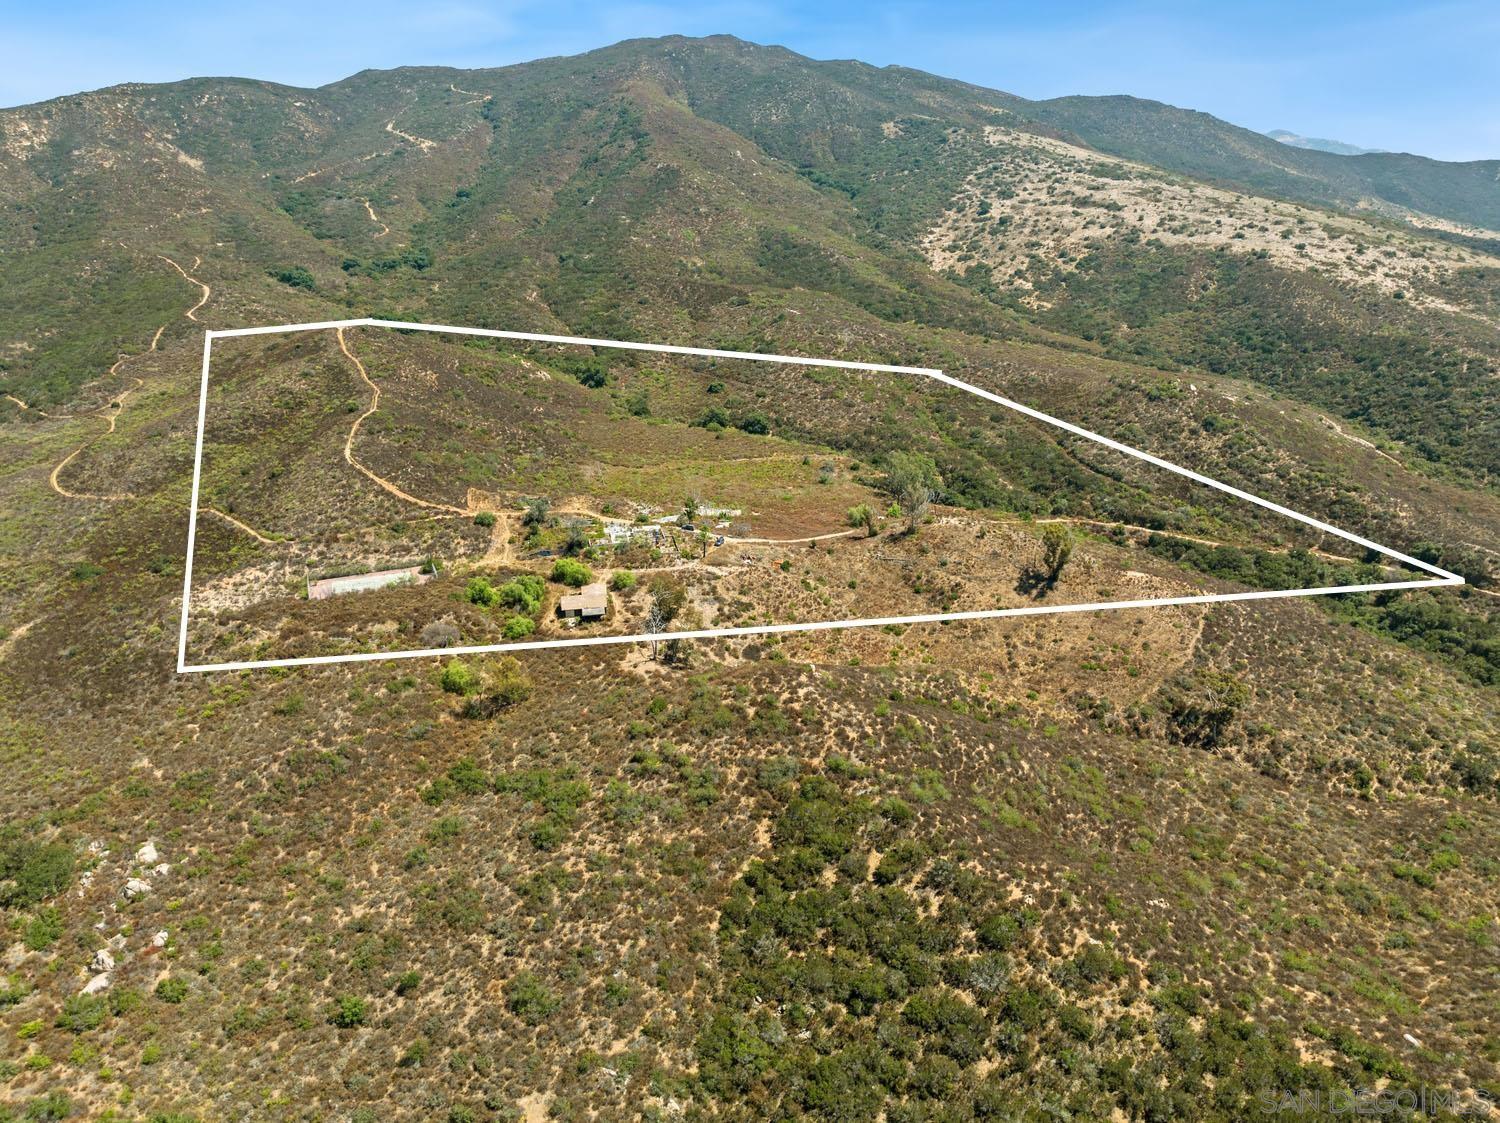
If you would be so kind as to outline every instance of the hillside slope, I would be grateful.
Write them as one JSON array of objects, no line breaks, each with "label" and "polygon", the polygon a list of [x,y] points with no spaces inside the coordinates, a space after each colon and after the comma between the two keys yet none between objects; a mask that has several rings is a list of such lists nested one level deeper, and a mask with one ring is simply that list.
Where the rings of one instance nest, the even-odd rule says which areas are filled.
[{"label": "hillside slope", "polygon": [[[1182,146],[1136,153],[1173,115],[1134,103],[1038,105],[908,70],[828,62],[718,37],[645,41],[502,69],[368,71],[315,91],[231,78],[121,87],[0,114],[0,959],[0,1119],[1148,1119],[1241,1120],[1267,1110],[1326,1117],[1356,1089],[1451,1095],[1460,1109],[1500,1094],[1500,756],[1496,379],[1500,260],[1362,209],[1331,169],[1310,197],[1282,191],[1259,147],[1186,173]],[[932,366],[1466,574],[1466,588],[215,674],[175,673],[204,329],[376,316]],[[377,651],[582,632],[547,609],[568,589],[556,555],[610,579],[610,622],[821,619],[892,603],[902,610],[1345,584],[1399,571],[1320,535],[985,403],[892,376],[546,345],[495,345],[365,328],[224,341],[213,370],[195,560],[194,643],[239,657]],[[596,541],[604,521],[654,526],[722,498],[758,523],[677,551]],[[313,603],[310,578],[432,563],[431,580]],[[1424,206],[1460,206],[1465,172],[1435,168]],[[915,463],[922,477],[910,519],[896,478]]]}]

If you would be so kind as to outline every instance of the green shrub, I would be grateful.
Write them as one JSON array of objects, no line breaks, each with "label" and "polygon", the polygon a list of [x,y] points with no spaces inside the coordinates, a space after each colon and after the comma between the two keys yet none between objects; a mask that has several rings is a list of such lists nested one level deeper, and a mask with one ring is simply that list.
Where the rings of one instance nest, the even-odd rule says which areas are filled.
[{"label": "green shrub", "polygon": [[634,589],[637,584],[637,576],[629,570],[619,570],[612,574],[610,581],[610,588],[617,592],[624,593]]},{"label": "green shrub", "polygon": [[316,287],[313,275],[303,266],[292,266],[269,271],[270,275],[280,282],[294,288],[311,290]]},{"label": "green shrub", "polygon": [[507,1008],[528,1025],[538,1025],[558,1009],[562,1002],[531,972],[521,972],[507,986]]},{"label": "green shrub", "polygon": [[441,687],[446,692],[466,696],[475,693],[480,687],[480,675],[466,664],[455,659],[445,666],[441,676]]},{"label": "green shrub", "polygon": [[523,615],[517,615],[510,618],[503,627],[503,637],[508,640],[518,640],[530,635],[535,631],[536,623],[531,617]]},{"label": "green shrub", "polygon": [[470,758],[465,757],[456,762],[448,769],[447,778],[454,789],[468,795],[478,794],[490,790],[492,785],[489,776]]},{"label": "green shrub", "polygon": [[188,993],[188,984],[186,980],[175,977],[169,977],[159,981],[155,988],[155,996],[162,1001],[171,1004],[179,1004],[184,1001]]},{"label": "green shrub", "polygon": [[498,595],[494,587],[485,577],[474,577],[467,583],[466,594],[471,603],[485,607],[490,607],[497,603]]},{"label": "green shrub", "polygon": [[328,1021],[339,1028],[354,1028],[365,1024],[367,1017],[367,1002],[358,996],[345,995],[339,997],[330,1009]]},{"label": "green shrub", "polygon": [[492,528],[497,522],[496,516],[493,512],[483,511],[476,514],[473,521],[475,525],[485,528]]},{"label": "green shrub", "polygon": [[55,1123],[73,1116],[73,1104],[67,1096],[59,1092],[52,1092],[32,1100],[28,1106],[24,1116],[27,1123]]},{"label": "green shrub", "polygon": [[108,1014],[108,1001],[105,996],[79,994],[66,998],[56,1023],[58,1027],[68,1029],[75,1033],[82,1033],[97,1028],[104,1021]]},{"label": "green shrub", "polygon": [[593,579],[593,572],[585,565],[573,558],[559,558],[555,561],[551,574],[551,580],[576,588],[590,583]]},{"label": "green shrub", "polygon": [[408,970],[398,977],[393,987],[394,992],[399,996],[403,997],[415,991],[421,982],[421,976],[416,970]]},{"label": "green shrub", "polygon": [[0,844],[0,907],[24,909],[60,892],[71,879],[75,861],[72,848],[58,844],[45,844],[24,840],[8,840]]},{"label": "green shrub", "polygon": [[976,932],[977,941],[981,947],[992,950],[1006,950],[1012,948],[1020,939],[1021,927],[1016,917],[1004,911],[990,916],[981,923]]},{"label": "green shrub", "polygon": [[27,925],[24,936],[24,942],[30,950],[39,951],[48,948],[62,936],[64,927],[60,913],[54,908],[48,907],[40,910]]}]

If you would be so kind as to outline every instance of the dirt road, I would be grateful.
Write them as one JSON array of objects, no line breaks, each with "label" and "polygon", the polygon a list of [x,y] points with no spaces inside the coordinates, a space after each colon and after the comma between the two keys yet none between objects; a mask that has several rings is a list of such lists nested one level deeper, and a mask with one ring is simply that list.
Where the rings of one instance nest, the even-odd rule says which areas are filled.
[{"label": "dirt road", "polygon": [[[210,298],[212,290],[209,285],[192,276],[173,260],[165,255],[158,255],[160,259],[168,263],[186,280],[200,287],[202,291],[202,295],[198,302],[188,309],[184,314],[187,319],[197,322],[196,312],[202,308]],[[195,256],[192,268],[197,269],[201,263],[201,258]],[[152,344],[151,350],[155,350],[156,342],[160,337],[162,330],[158,330],[157,335]]]},{"label": "dirt road", "polygon": [[384,237],[390,233],[390,228],[377,214],[374,210],[370,200],[366,198],[361,198],[361,201],[371,221],[381,227],[381,231],[373,236],[378,239]]},{"label": "dirt road", "polygon": [[[201,506],[198,510],[215,516],[254,538],[259,542],[266,545],[276,545],[281,543],[275,539],[269,538],[243,522],[228,514],[213,507]],[[281,542],[290,542],[290,539],[282,539]]]},{"label": "dirt road", "polygon": [[[77,456],[99,439],[115,432],[118,416],[122,412],[126,398],[145,385],[142,379],[136,377],[134,386],[117,396],[104,410],[94,411],[95,415],[102,413],[107,414],[107,430],[74,450],[55,466],[49,477],[49,484],[56,493],[66,498],[111,501],[120,501],[136,498],[128,493],[107,494],[75,492],[63,486],[60,480],[61,473]],[[200,287],[202,294],[199,300],[182,314],[191,321],[198,322],[196,312],[202,308],[211,296],[211,287],[192,276],[168,256],[157,255],[188,281]],[[144,354],[157,351],[167,323],[157,328]],[[120,356],[109,369],[108,374],[114,376],[125,363],[141,356]],[[195,256],[192,268],[197,269],[201,263],[201,258]],[[11,398],[24,409],[29,408],[17,399]]]},{"label": "dirt road", "polygon": [[344,458],[349,464],[384,490],[406,501],[425,508],[450,512],[461,515],[471,513],[465,509],[446,504],[428,501],[411,495],[365,466],[354,456],[353,445],[358,432],[364,421],[379,409],[381,390],[369,377],[364,365],[348,346],[344,328],[340,327],[335,330],[339,348],[354,365],[362,381],[370,388],[372,396],[369,408],[354,421],[344,444]]},{"label": "dirt road", "polygon": [[425,153],[436,147],[436,142],[401,131],[395,127],[395,121],[407,110],[403,109],[385,125],[385,131],[419,147]]}]

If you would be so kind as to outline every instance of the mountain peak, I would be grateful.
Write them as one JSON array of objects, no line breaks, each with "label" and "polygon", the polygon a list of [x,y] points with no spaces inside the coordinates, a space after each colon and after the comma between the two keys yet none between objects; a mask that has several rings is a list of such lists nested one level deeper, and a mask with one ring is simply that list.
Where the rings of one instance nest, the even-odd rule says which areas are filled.
[{"label": "mountain peak", "polygon": [[1264,134],[1288,146],[1340,155],[1364,155],[1384,153],[1388,150],[1366,148],[1332,139],[1305,136],[1282,129],[1273,129]]}]

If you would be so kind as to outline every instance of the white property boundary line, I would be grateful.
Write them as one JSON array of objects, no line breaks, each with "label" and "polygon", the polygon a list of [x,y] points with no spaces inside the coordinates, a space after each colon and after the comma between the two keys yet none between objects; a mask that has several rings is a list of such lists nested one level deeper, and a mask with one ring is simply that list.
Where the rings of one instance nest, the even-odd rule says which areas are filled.
[{"label": "white property boundary line", "polygon": [[[588,646],[800,632],[1200,604],[1461,585],[1464,578],[1413,557],[960,380],[930,368],[489,329],[360,318],[343,320],[209,331],[205,333],[178,651],[178,673],[192,673],[432,657],[576,646]],[[534,342],[566,344],[921,376],[944,383],[1052,426],[1399,561],[1433,575],[1421,580],[1060,605],[703,629],[674,632],[600,636],[484,645],[198,664],[187,663],[188,618],[197,523],[211,352],[213,339],[358,327],[379,327]]]}]

